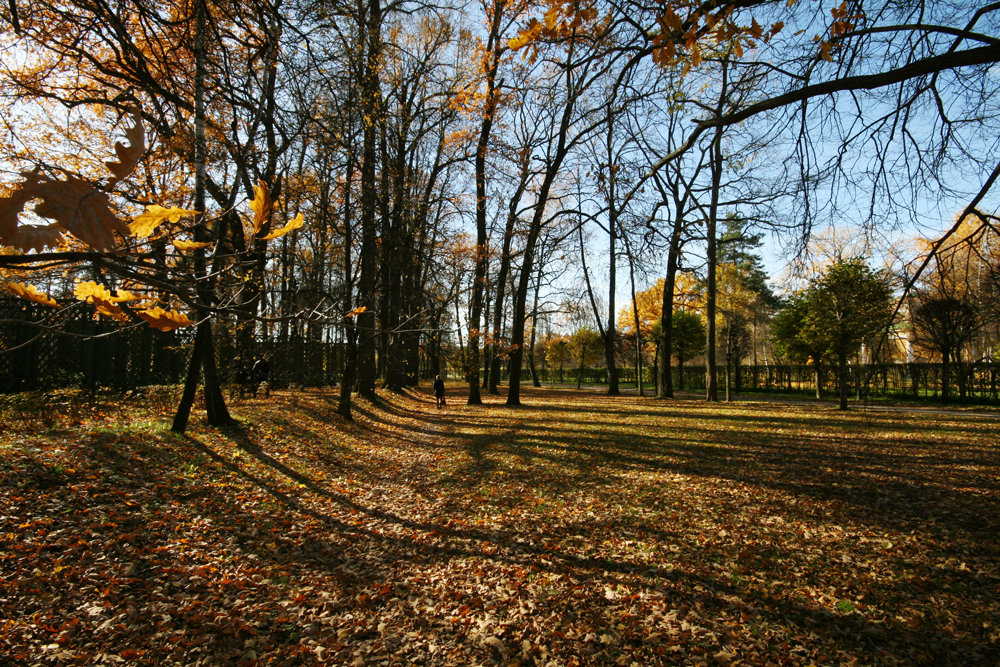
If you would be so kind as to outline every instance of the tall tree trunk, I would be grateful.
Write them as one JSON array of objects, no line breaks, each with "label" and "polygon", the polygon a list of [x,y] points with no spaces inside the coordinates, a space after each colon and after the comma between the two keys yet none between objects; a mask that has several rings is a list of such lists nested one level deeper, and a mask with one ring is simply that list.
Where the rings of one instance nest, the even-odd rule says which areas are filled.
[{"label": "tall tree trunk", "polygon": [[546,206],[552,186],[558,175],[568,150],[567,146],[569,130],[578,92],[573,89],[573,68],[567,68],[565,73],[568,98],[565,102],[560,119],[555,149],[551,156],[540,185],[525,243],[517,285],[515,290],[512,326],[509,385],[506,406],[520,406],[520,383],[523,360],[524,334],[527,292],[534,267],[534,256],[538,240],[542,229]]},{"label": "tall tree trunk", "polygon": [[608,222],[609,230],[609,258],[607,326],[603,337],[605,360],[607,369],[608,395],[615,396],[620,395],[617,364],[615,349],[617,328],[615,303],[616,289],[616,245],[618,226],[618,209],[615,202],[617,165],[612,163],[613,115],[610,113],[606,138],[606,148],[609,161],[608,188],[609,216]]},{"label": "tall tree trunk", "polygon": [[721,140],[722,132],[721,128],[716,130],[712,147],[712,183],[709,213],[706,223],[707,247],[707,278],[706,301],[707,332],[706,349],[706,400],[713,402],[718,401],[718,392],[716,366],[716,310],[717,284],[716,279],[717,257],[717,239],[716,234],[719,196],[722,174],[722,159]]},{"label": "tall tree trunk", "polygon": [[185,382],[180,402],[175,413],[171,429],[174,433],[181,433],[185,432],[199,383],[206,338],[202,333],[202,327],[200,323],[196,330],[196,334]]},{"label": "tall tree trunk", "polygon": [[636,383],[639,396],[645,396],[642,378],[642,372],[643,368],[642,357],[642,337],[639,314],[636,299],[634,270],[635,264],[630,245],[626,235],[625,238],[626,253],[629,266],[629,280],[634,324],[635,330],[635,355]]},{"label": "tall tree trunk", "polygon": [[[223,426],[232,423],[218,381],[209,308],[212,302],[212,292],[211,281],[207,280],[207,269],[204,248],[198,248],[194,254],[195,273],[199,279],[198,296],[203,308],[199,309],[199,324],[184,391],[171,428],[176,432],[185,432],[200,371],[204,368],[204,391],[207,419],[210,425]],[[205,220],[206,198],[205,194],[207,149],[205,126],[205,40],[207,13],[204,0],[200,0],[196,6],[195,57],[195,184],[194,205],[199,217],[194,232],[195,241],[204,242],[209,240]]]},{"label": "tall tree trunk", "polygon": [[941,398],[943,402],[948,402],[951,394],[951,361],[953,356],[950,348],[942,348],[942,364],[941,381],[942,391]]},{"label": "tall tree trunk", "polygon": [[535,364],[535,352],[539,298],[540,283],[542,276],[542,268],[540,265],[536,272],[536,277],[532,313],[532,326],[528,356],[529,368],[532,378],[533,386],[537,388],[542,386],[541,385]]},{"label": "tall tree trunk", "polygon": [[363,131],[363,148],[361,178],[361,226],[362,230],[361,263],[359,282],[359,302],[366,310],[357,316],[358,349],[357,388],[361,395],[371,398],[375,397],[376,373],[376,289],[378,258],[376,213],[378,193],[376,166],[376,148],[381,118],[381,102],[377,67],[381,48],[381,24],[382,20],[380,0],[363,0],[359,13],[364,49],[362,70],[361,103]]},{"label": "tall tree trunk", "polygon": [[675,218],[674,227],[671,234],[661,307],[661,327],[659,348],[660,352],[659,371],[657,377],[657,398],[673,398],[673,384],[671,360],[673,353],[672,343],[673,302],[679,264],[681,224],[679,214]]},{"label": "tall tree trunk", "polygon": [[[719,201],[723,168],[723,156],[721,144],[724,129],[720,126],[715,129],[710,149],[711,175],[711,187],[709,212],[706,224],[707,246],[707,284],[706,305],[707,327],[706,372],[706,400],[713,402],[718,401],[718,394],[716,364],[716,308],[717,286],[716,280],[717,256],[717,226]],[[727,102],[728,88],[728,57],[724,57],[721,64],[721,84],[716,113],[718,117],[722,116]]]},{"label": "tall tree trunk", "polygon": [[[349,313],[354,309],[353,267],[352,252],[353,243],[352,212],[352,188],[354,177],[354,153],[349,145],[347,153],[344,193],[343,223],[344,227],[344,253],[342,269],[345,288],[343,307],[344,314]],[[353,317],[345,317],[343,321],[345,329],[344,354],[337,413],[344,418],[352,421],[352,396],[357,374],[357,333]],[[353,102],[353,94],[348,100]]]},{"label": "tall tree trunk", "polygon": [[846,350],[840,350],[838,353],[838,384],[839,410],[846,410],[848,407],[848,356]]}]

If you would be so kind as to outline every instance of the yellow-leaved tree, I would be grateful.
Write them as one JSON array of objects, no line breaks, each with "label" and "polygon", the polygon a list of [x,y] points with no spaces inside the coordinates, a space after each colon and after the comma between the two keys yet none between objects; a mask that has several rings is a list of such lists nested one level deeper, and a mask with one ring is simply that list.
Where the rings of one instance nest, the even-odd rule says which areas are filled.
[{"label": "yellow-leaved tree", "polygon": [[[22,180],[9,186],[0,201],[0,267],[6,275],[34,273],[55,267],[84,267],[99,280],[78,280],[63,294],[48,294],[35,285],[17,279],[3,282],[7,294],[54,308],[69,309],[82,302],[92,305],[96,317],[124,326],[147,326],[166,332],[203,323],[220,310],[215,290],[206,290],[189,255],[202,252],[213,243],[196,239],[196,224],[204,224],[198,211],[175,206],[149,205],[130,220],[123,217],[115,200],[115,187],[130,177],[145,156],[146,138],[139,111],[135,111],[125,132],[125,141],[115,143],[116,160],[104,162],[111,175],[105,182],[95,182],[77,174],[37,169],[22,174]],[[279,238],[304,224],[301,213],[283,226],[268,232],[272,203],[267,184],[257,183],[245,226],[247,245]],[[240,265],[240,257],[233,256],[215,262],[213,284]],[[25,221],[26,214],[48,221],[44,225]],[[167,245],[174,251],[164,254]]]}]

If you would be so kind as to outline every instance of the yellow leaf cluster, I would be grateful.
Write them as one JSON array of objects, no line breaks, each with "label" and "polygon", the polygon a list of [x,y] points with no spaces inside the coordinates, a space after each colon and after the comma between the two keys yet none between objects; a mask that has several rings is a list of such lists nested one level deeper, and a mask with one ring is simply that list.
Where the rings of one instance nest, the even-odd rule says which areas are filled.
[{"label": "yellow leaf cluster", "polygon": [[138,311],[138,315],[152,327],[164,331],[170,331],[191,325],[195,323],[185,315],[175,310],[168,311],[159,307]]},{"label": "yellow leaf cluster", "polygon": [[250,207],[254,215],[249,228],[244,230],[248,237],[248,243],[251,239],[270,240],[278,238],[304,225],[304,218],[302,213],[297,214],[294,218],[285,225],[264,236],[259,235],[270,219],[274,204],[267,183],[258,180],[258,184],[254,188],[254,196],[250,203]]},{"label": "yellow leaf cluster", "polygon": [[6,285],[6,291],[14,295],[27,300],[53,307],[58,307],[58,303],[46,294],[41,292],[33,285],[15,282],[8,282]]},{"label": "yellow leaf cluster", "polygon": [[177,239],[171,242],[177,251],[184,252],[207,247],[212,244],[209,242],[200,242]]},{"label": "yellow leaf cluster", "polygon": [[121,301],[126,301],[134,298],[130,293],[120,294],[117,298],[112,296],[109,290],[93,281],[83,281],[75,284],[74,295],[78,300],[92,303],[99,314],[107,316],[119,321],[128,322],[128,316],[117,303]]}]

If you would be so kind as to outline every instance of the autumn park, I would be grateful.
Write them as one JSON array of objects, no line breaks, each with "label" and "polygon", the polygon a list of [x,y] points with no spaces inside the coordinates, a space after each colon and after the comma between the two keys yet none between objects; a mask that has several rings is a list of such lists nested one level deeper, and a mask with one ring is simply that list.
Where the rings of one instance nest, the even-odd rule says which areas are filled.
[{"label": "autumn park", "polygon": [[7,0],[0,20],[0,665],[1000,665],[1000,54],[1000,4],[962,1],[794,0],[447,0]]}]

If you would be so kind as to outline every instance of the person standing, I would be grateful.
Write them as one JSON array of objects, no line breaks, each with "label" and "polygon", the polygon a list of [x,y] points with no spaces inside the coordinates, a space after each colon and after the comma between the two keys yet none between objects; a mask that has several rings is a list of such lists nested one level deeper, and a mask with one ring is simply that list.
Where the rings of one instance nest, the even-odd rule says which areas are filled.
[{"label": "person standing", "polygon": [[269,397],[269,374],[270,368],[267,354],[263,354],[254,364],[252,369],[254,393],[255,398],[258,390],[263,390],[265,397]]},{"label": "person standing", "polygon": [[436,405],[439,409],[445,405],[445,388],[443,380],[441,379],[440,375],[436,375],[433,385],[433,389],[436,401]]}]

